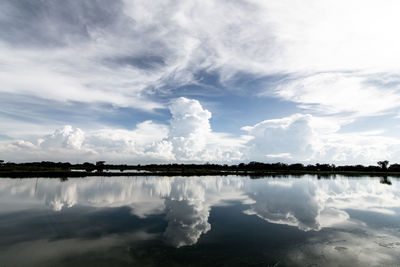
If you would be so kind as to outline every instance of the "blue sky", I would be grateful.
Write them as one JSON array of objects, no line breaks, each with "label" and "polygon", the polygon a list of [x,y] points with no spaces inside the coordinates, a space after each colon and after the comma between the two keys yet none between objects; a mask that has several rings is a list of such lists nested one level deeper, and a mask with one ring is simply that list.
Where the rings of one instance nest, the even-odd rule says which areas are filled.
[{"label": "blue sky", "polygon": [[111,1],[52,1],[5,0],[0,3],[0,157],[9,161],[55,160],[76,162],[102,160],[131,163],[170,162],[207,162],[234,163],[243,161],[286,162],[353,164],[375,164],[377,160],[387,159],[393,162],[400,162],[400,75],[397,65],[400,59],[396,29],[400,19],[395,12],[400,6],[397,1],[352,0],[348,1],[314,0],[306,2],[294,0],[272,1],[145,1],[125,0]]}]

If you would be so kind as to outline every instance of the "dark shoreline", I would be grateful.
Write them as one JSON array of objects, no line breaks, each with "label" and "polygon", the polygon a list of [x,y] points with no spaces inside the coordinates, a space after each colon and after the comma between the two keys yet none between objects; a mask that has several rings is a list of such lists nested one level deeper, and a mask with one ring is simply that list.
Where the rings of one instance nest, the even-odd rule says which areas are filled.
[{"label": "dark shoreline", "polygon": [[257,177],[293,175],[297,176],[310,175],[316,175],[319,177],[326,177],[328,178],[336,175],[351,176],[359,176],[382,177],[389,176],[396,177],[400,177],[400,172],[372,172],[350,171],[338,171],[334,172],[330,171],[295,171],[279,170],[267,171],[269,170],[261,171],[247,170],[241,171],[222,171],[218,170],[214,171],[200,171],[196,170],[192,171],[188,170],[182,171],[163,171],[141,172],[107,172],[63,171],[24,171],[4,172],[0,172],[0,178],[36,178],[40,177],[49,178],[65,178],[103,176],[107,177],[126,176],[172,176],[207,176],[218,175],[225,176],[229,175]]},{"label": "dark shoreline", "polygon": [[265,163],[252,161],[248,163],[242,163],[235,165],[227,165],[204,163],[206,164],[150,164],[146,165],[106,164],[105,161],[98,161],[95,163],[86,162],[81,164],[72,164],[68,162],[52,162],[46,161],[38,162],[16,163],[0,161],[0,177],[21,178],[33,178],[40,177],[59,178],[101,176],[109,177],[118,176],[204,176],[218,175],[223,176],[229,175],[257,177],[274,176],[283,176],[287,175],[300,176],[309,174],[318,176],[318,178],[328,178],[336,175],[353,176],[387,177],[387,176],[400,177],[400,164],[395,163],[390,165],[388,161],[381,161],[377,162],[378,166],[349,165],[339,166],[332,164],[311,164],[305,165],[300,163],[288,164],[279,162],[275,163]]}]

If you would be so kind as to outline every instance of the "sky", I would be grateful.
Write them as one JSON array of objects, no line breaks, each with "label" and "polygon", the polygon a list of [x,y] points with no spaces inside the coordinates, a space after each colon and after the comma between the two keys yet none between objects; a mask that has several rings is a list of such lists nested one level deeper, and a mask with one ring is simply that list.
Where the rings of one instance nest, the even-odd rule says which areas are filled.
[{"label": "sky", "polygon": [[379,160],[388,159],[391,163],[400,162],[400,54],[398,28],[400,2],[395,0],[310,0],[306,2],[298,0],[236,0],[178,1],[90,0],[2,0],[0,4],[0,159],[17,162],[50,160],[77,163],[105,160],[111,163],[234,163],[254,161],[295,163],[374,164]]}]

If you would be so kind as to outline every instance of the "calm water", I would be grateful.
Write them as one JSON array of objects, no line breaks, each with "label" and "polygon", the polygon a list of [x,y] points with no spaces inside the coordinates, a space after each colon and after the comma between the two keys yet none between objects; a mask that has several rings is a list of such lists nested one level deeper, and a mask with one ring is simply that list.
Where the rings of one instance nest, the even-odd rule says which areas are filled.
[{"label": "calm water", "polygon": [[383,183],[377,178],[348,178],[337,176],[333,179],[318,179],[314,176],[251,179],[246,177],[216,177],[109,177],[74,178],[66,181],[55,179],[0,179],[0,266],[231,266],[400,266],[400,184],[396,178],[389,178],[391,184]]}]

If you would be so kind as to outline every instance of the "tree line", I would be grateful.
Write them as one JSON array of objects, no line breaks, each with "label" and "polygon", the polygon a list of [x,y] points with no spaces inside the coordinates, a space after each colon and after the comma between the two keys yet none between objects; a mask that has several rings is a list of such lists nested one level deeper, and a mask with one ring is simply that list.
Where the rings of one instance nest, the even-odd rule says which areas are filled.
[{"label": "tree line", "polygon": [[10,172],[15,171],[45,171],[62,172],[77,170],[88,172],[102,172],[105,170],[118,170],[122,172],[129,170],[140,170],[152,172],[162,171],[160,172],[183,171],[187,170],[190,171],[227,171],[231,172],[246,171],[292,171],[315,172],[400,172],[400,164],[391,164],[386,160],[377,162],[377,165],[371,165],[367,166],[361,165],[345,165],[337,166],[334,164],[306,164],[298,163],[290,164],[278,162],[276,163],[266,163],[254,161],[230,165],[226,164],[213,164],[209,163],[199,164],[177,164],[179,163],[163,164],[132,165],[124,164],[108,164],[104,161],[98,161],[94,163],[89,162],[74,164],[67,162],[52,162],[48,161],[21,163],[6,162],[0,159],[0,171],[6,171]]}]

